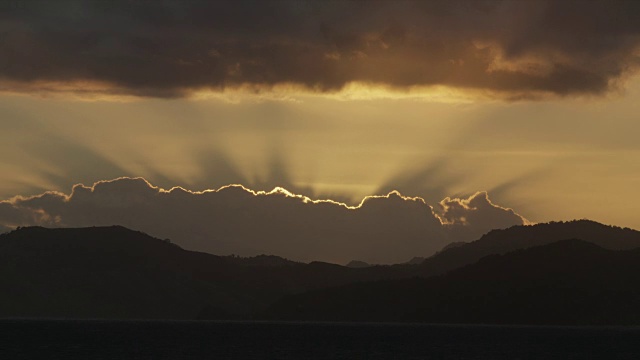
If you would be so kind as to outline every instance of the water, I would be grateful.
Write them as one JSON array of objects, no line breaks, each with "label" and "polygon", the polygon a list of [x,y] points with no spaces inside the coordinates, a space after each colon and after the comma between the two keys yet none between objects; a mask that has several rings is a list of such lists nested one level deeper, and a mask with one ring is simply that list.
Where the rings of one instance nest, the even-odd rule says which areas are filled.
[{"label": "water", "polygon": [[544,327],[384,324],[310,323],[147,321],[74,321],[52,320],[0,320],[0,359],[324,359],[640,359],[640,327]]}]

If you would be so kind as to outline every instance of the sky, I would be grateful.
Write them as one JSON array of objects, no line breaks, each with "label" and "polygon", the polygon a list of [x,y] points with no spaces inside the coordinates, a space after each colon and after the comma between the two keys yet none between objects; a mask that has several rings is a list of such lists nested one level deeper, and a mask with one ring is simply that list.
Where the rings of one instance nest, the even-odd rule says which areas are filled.
[{"label": "sky", "polygon": [[[447,241],[470,240],[490,228],[522,223],[586,218],[615,225],[640,229],[640,169],[639,114],[640,86],[640,5],[634,1],[528,1],[164,1],[160,2],[100,1],[6,1],[0,4],[0,196],[5,212],[0,211],[0,224],[6,228],[28,225],[87,225],[117,221],[107,215],[108,200],[96,197],[95,217],[89,222],[60,209],[79,183],[90,189],[118,178],[143,178],[144,185],[120,191],[159,191],[180,187],[194,196],[232,184],[241,184],[251,193],[282,187],[291,195],[328,200],[356,209],[365,197],[399,191],[405,198],[421,197],[442,226],[459,225],[473,230],[455,231],[425,248],[410,248],[427,254]],[[471,202],[475,197],[494,215],[447,218],[447,204]],[[179,236],[178,231],[158,230],[152,220],[129,224],[161,237]],[[55,190],[61,204],[45,206],[31,197]],[[238,252],[243,249],[219,245],[207,251]],[[288,249],[284,246],[253,248],[246,253]],[[372,254],[371,260],[386,262],[410,255],[404,251],[391,260]],[[313,260],[315,255],[292,252],[290,256]],[[200,212],[202,207],[190,204],[188,213]],[[202,236],[216,237],[210,228]]]}]

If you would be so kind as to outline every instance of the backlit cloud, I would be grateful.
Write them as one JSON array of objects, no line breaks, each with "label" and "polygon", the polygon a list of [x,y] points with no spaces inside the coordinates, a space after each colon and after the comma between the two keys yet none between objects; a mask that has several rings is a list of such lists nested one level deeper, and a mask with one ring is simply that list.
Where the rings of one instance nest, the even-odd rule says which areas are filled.
[{"label": "backlit cloud", "polygon": [[152,185],[142,178],[121,178],[116,180],[99,182],[90,187],[77,184],[69,195],[51,191],[34,197],[17,197],[0,203],[0,225],[7,227],[34,225],[75,227],[119,224],[163,238],[169,238],[184,248],[218,254],[238,254],[242,255],[275,254],[302,261],[320,260],[341,263],[356,259],[377,263],[394,263],[406,261],[413,257],[430,255],[452,241],[474,240],[488,230],[526,223],[525,219],[508,209],[492,204],[485,193],[479,193],[467,199],[445,199],[436,211],[421,198],[406,197],[395,191],[383,196],[368,196],[356,207],[330,200],[315,200],[278,188],[270,192],[253,191],[239,185],[231,185],[215,190],[194,192],[179,188],[164,190]]},{"label": "backlit cloud", "polygon": [[435,86],[484,92],[508,98],[580,94],[601,94],[614,88],[637,68],[640,39],[640,4],[636,1],[498,1],[459,0],[435,1],[206,1],[196,0],[153,2],[111,1],[63,1],[54,2],[34,1],[8,1],[0,4],[0,89],[9,92],[66,92],[117,96],[184,97],[200,91],[218,92],[239,87],[258,92],[278,87],[289,87],[314,92],[335,93],[354,84],[374,84],[403,91]]}]

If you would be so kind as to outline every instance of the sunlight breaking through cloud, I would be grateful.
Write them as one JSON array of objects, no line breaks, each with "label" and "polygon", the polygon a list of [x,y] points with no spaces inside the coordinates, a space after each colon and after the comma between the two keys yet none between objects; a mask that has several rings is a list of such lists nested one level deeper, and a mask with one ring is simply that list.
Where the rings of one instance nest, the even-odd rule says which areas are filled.
[{"label": "sunlight breaking through cloud", "polygon": [[[184,248],[218,254],[238,254],[242,255],[275,254],[302,261],[318,260],[343,263],[357,258],[372,263],[397,263],[407,261],[418,254],[428,256],[452,241],[471,241],[489,230],[527,223],[525,219],[513,211],[491,203],[486,193],[479,193],[468,199],[444,199],[448,203],[437,212],[420,197],[405,197],[395,190],[385,195],[367,196],[356,207],[328,199],[312,199],[278,187],[270,191],[255,191],[240,185],[227,185],[216,190],[190,191],[178,186],[167,190],[154,186],[143,178],[121,178],[98,182],[89,187],[79,184],[74,186],[71,193],[47,192],[37,196],[25,197],[18,196],[0,203],[0,225],[7,227],[34,225],[58,227],[79,227],[117,224],[146,232],[154,236],[171,239]],[[464,222],[452,220],[466,218]]]}]

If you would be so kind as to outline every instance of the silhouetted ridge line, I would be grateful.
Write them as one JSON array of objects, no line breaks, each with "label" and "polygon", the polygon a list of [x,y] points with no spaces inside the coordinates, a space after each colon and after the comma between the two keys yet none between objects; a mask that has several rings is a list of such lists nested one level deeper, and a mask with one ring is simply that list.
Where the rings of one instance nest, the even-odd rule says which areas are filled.
[{"label": "silhouetted ridge line", "polygon": [[424,276],[437,275],[475,262],[485,256],[493,254],[502,254],[512,251],[546,244],[565,239],[580,239],[597,245],[607,249],[620,250],[640,248],[640,232],[632,229],[605,225],[589,220],[576,220],[567,222],[554,222],[531,225],[514,226],[507,229],[493,230],[484,235],[476,241],[446,247],[435,255],[426,259],[421,265],[420,274]]},{"label": "silhouetted ridge line", "polygon": [[620,251],[609,250],[582,240],[570,239],[499,255],[490,255],[475,263],[439,276],[426,279],[416,278],[353,284],[286,297],[261,314],[262,318],[284,320],[359,321],[383,321],[453,323],[568,325],[640,325],[640,249]]},{"label": "silhouetted ridge line", "polygon": [[138,231],[133,231],[120,226],[48,229],[41,227],[22,228],[0,236],[0,288],[7,289],[0,298],[0,317],[112,318],[123,319],[139,318],[178,319],[212,318],[219,319],[246,319],[251,313],[261,310],[284,295],[352,282],[404,277],[416,269],[408,266],[382,266],[363,269],[352,269],[338,265],[318,262],[303,264],[268,255],[245,258],[234,256],[220,256],[184,250],[166,240],[160,240]]}]

